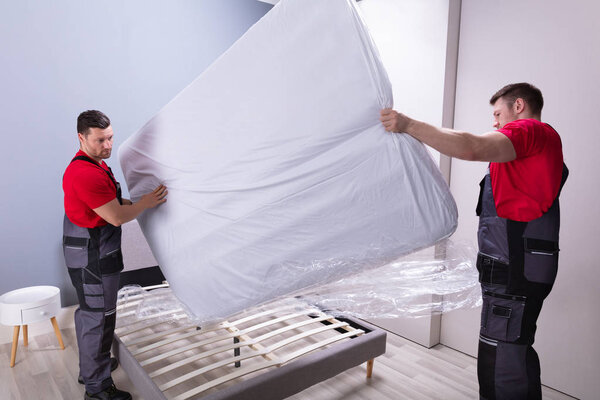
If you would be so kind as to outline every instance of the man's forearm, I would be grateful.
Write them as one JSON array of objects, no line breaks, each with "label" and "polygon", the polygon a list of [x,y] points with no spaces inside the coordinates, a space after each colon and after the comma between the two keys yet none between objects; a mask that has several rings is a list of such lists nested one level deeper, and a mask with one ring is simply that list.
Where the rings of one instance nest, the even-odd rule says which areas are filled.
[{"label": "man's forearm", "polygon": [[99,216],[112,225],[119,226],[134,219],[147,208],[142,202],[133,203],[129,201],[130,204],[126,204],[120,205],[116,198],[111,201],[93,210],[99,215]]},{"label": "man's forearm", "polygon": [[92,210],[95,212],[107,222],[115,226],[119,226],[134,219],[146,209],[155,207],[160,204],[164,203],[166,200],[167,190],[164,185],[160,185],[153,191],[142,196],[138,202],[134,203],[127,199],[123,199],[123,205],[120,204],[116,198],[109,202]]},{"label": "man's forearm", "polygon": [[129,201],[130,204],[119,205],[119,209],[117,217],[117,222],[121,225],[127,222],[131,221],[141,214],[147,207],[139,202],[135,203]]},{"label": "man's forearm", "polygon": [[516,153],[510,139],[502,133],[497,131],[489,132],[479,135],[474,135],[470,133],[451,129],[437,127],[411,118],[394,110],[388,108],[381,110],[380,120],[387,131],[392,132],[409,134],[418,140],[449,156],[472,161],[507,162],[516,159]]},{"label": "man's forearm", "polygon": [[439,128],[421,121],[410,119],[406,127],[405,131],[418,140],[430,146],[440,152],[446,155],[466,160],[476,160],[476,136],[469,133],[445,128]]}]

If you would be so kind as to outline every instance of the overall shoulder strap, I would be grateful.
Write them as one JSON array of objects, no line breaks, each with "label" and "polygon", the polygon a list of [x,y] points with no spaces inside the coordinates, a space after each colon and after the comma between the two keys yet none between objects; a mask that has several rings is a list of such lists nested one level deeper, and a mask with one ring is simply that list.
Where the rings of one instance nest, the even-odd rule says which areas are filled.
[{"label": "overall shoulder strap", "polygon": [[118,189],[118,185],[112,174],[112,172],[109,166],[109,170],[106,170],[100,166],[100,165],[90,158],[86,156],[75,156],[71,161],[71,163],[77,160],[85,161],[90,163],[96,166],[101,169],[108,175],[110,179],[113,183],[116,189],[117,187]]},{"label": "overall shoulder strap", "polygon": [[121,189],[120,185],[115,179],[112,173],[112,170],[107,166],[108,170],[104,169],[100,165],[90,158],[89,157],[80,155],[75,157],[71,160],[71,163],[78,160],[89,162],[99,168],[106,173],[112,182],[115,187],[117,194],[117,198],[120,204],[122,204],[122,200]]}]

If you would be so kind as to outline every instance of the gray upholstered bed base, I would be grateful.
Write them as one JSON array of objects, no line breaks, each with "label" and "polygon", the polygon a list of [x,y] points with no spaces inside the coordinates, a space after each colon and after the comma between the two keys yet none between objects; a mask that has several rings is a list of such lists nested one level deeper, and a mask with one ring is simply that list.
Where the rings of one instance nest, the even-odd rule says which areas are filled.
[{"label": "gray upholstered bed base", "polygon": [[[385,353],[386,341],[386,332],[365,322],[346,318],[342,320],[349,322],[356,329],[362,329],[365,333],[340,342],[300,357],[278,368],[267,370],[261,374],[206,395],[197,397],[203,400],[268,400],[283,399],[351,368]],[[138,391],[145,400],[153,400],[166,399],[166,397],[148,375],[116,334],[113,344],[113,353],[119,360],[122,367],[126,372]]]}]

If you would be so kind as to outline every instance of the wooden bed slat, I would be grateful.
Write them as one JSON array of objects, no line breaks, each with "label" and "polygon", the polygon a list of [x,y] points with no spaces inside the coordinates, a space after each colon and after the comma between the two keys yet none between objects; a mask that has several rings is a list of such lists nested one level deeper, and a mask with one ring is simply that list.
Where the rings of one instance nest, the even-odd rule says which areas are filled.
[{"label": "wooden bed slat", "polygon": [[[311,324],[327,320],[331,320],[329,316],[321,316],[323,317],[305,320],[292,325],[287,326],[265,334],[253,339],[246,336],[242,342],[236,344],[223,346],[187,358],[171,364],[167,366],[151,372],[149,376],[153,378],[180,367],[207,357],[223,352],[231,351],[236,348],[249,347],[254,347],[262,341],[278,335],[287,331],[290,331]],[[264,356],[269,354],[269,351],[262,351],[265,349],[261,346],[255,349],[259,351],[251,356]],[[227,338],[240,335],[240,332],[231,331],[232,335]],[[133,351],[132,354],[137,355]],[[232,360],[234,362],[240,360]]]},{"label": "wooden bed slat", "polygon": [[351,336],[355,336],[355,332],[349,332],[338,336],[336,336],[307,347],[295,352],[292,357],[290,357],[284,361],[275,360],[261,364],[257,366],[253,365],[228,374],[199,386],[173,398],[173,400],[184,400],[201,393],[209,389],[245,375],[272,367],[278,366],[319,348]]},{"label": "wooden bed slat", "polygon": [[[320,356],[312,357],[307,354],[324,349],[323,354],[336,354],[338,345],[329,347],[337,342],[346,341],[345,348],[357,338],[376,328],[367,324],[368,330],[359,329],[361,324],[352,325],[345,320],[340,320],[308,306],[306,312],[298,312],[298,304],[285,304],[250,314],[246,311],[237,318],[200,329],[184,314],[175,314],[181,318],[177,323],[183,325],[168,329],[160,324],[172,322],[164,316],[173,316],[173,311],[165,311],[130,322],[116,330],[115,343],[122,347],[118,354],[128,357],[125,363],[146,385],[150,399],[166,399],[165,392],[183,383],[187,383],[180,394],[174,393],[174,399],[181,400],[190,398],[233,380],[243,379],[233,387],[242,387],[243,382],[259,382],[285,366],[284,370],[290,371],[289,366],[295,364],[294,360],[306,355],[311,359],[320,360]],[[340,369],[332,359],[325,358],[328,366],[322,373],[339,373]],[[357,343],[378,343],[379,349],[385,349],[385,334],[383,340],[357,339]],[[119,317],[133,315],[126,304],[119,304],[125,312],[118,313]],[[168,358],[190,351],[191,355],[172,362]],[[372,372],[372,359],[364,357],[360,361],[367,362],[368,377]],[[132,336],[128,341],[122,341],[122,336],[130,336],[145,329],[150,333]],[[159,368],[152,371],[144,368],[163,360]],[[213,390],[208,398],[222,399]],[[384,350],[373,350],[369,357],[374,357]],[[149,358],[141,361],[140,356],[152,351]],[[138,300],[132,295],[124,303]],[[261,371],[265,371],[253,377],[242,378]],[[223,399],[238,399],[225,394]],[[232,339],[230,343],[222,344],[218,342]],[[158,299],[164,295],[162,291],[156,294]],[[383,334],[377,333],[373,338],[381,338]],[[176,369],[183,368],[178,377]],[[255,337],[251,337],[254,332],[261,333]],[[159,384],[152,379],[163,380]],[[355,357],[365,352],[357,352]],[[217,378],[208,378],[216,374]],[[190,389],[195,384],[199,385]]]}]

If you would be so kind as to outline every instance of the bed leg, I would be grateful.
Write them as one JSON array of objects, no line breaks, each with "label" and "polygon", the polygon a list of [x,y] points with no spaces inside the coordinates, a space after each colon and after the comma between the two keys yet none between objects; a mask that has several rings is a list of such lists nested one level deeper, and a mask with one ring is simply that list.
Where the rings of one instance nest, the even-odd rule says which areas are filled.
[{"label": "bed leg", "polygon": [[366,377],[369,378],[373,377],[372,376],[373,367],[374,363],[374,359],[372,359],[367,361],[367,373]]},{"label": "bed leg", "polygon": [[[237,346],[234,350],[234,357],[240,355],[240,348],[238,347]],[[239,338],[238,337],[234,337],[233,339],[233,343],[236,344],[240,342]],[[241,366],[241,362],[240,361],[236,361],[238,362],[235,362],[235,367],[238,368]]]}]

